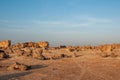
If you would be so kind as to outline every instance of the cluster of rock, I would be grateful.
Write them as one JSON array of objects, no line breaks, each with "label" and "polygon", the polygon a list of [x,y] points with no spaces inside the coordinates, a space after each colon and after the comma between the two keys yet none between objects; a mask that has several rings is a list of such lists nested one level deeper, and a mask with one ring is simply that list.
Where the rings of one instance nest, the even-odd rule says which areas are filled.
[{"label": "cluster of rock", "polygon": [[0,50],[0,59],[7,58],[10,56],[4,52],[6,51]]},{"label": "cluster of rock", "polygon": [[12,45],[12,47],[17,47],[22,48],[29,47],[40,48],[44,48],[45,49],[49,47],[49,42],[45,41],[46,42],[40,42],[34,43],[36,42],[30,42],[18,43]]},{"label": "cluster of rock", "polygon": [[43,59],[41,60],[45,59],[43,55],[42,56],[43,50],[44,50],[48,48],[49,46],[49,42],[45,41],[46,42],[36,42],[38,43],[32,42],[18,43],[11,45],[11,41],[9,40],[5,40],[7,41],[1,41],[0,43],[0,47],[1,51],[0,52],[0,56],[1,58],[5,58],[6,56],[6,54],[14,54],[18,56],[22,56],[31,57],[39,59]]},{"label": "cluster of rock", "polygon": [[[22,56],[31,57],[39,59],[44,60],[46,59],[44,55],[43,54],[44,51],[52,49],[53,50],[60,49],[64,49],[62,48],[66,49],[67,52],[70,53],[68,52],[72,52],[75,53],[73,52],[86,51],[90,50],[95,51],[101,51],[101,53],[107,52],[111,52],[115,50],[116,49],[120,49],[120,44],[110,44],[95,46],[69,46],[61,45],[57,47],[52,48],[50,47],[49,46],[49,42],[45,41],[46,42],[30,42],[18,43],[11,45],[11,41],[10,40],[6,40],[4,41],[0,41],[0,50],[1,48],[0,53],[0,58],[4,58],[9,57],[6,55],[10,54],[14,54],[18,56]],[[66,56],[65,54],[61,54],[60,57],[66,57]],[[111,55],[115,56],[114,54]],[[51,57],[54,58],[56,57]]]},{"label": "cluster of rock", "polygon": [[6,48],[10,46],[11,46],[11,41],[9,40],[3,40],[5,41],[0,41],[0,48]]},{"label": "cluster of rock", "polygon": [[9,70],[14,70],[25,71],[30,69],[30,66],[16,62],[15,63],[11,65],[6,69]]},{"label": "cluster of rock", "polygon": [[15,56],[20,56],[31,57],[39,59],[42,59],[43,61],[44,57],[43,54],[42,56],[43,50],[42,48],[31,48],[27,47],[25,48],[15,49],[14,47],[13,53],[17,55]]},{"label": "cluster of rock", "polygon": [[0,48],[14,47],[24,48],[27,47],[31,47],[40,48],[38,47],[44,48],[48,48],[49,46],[49,42],[45,41],[46,42],[36,42],[38,43],[32,42],[28,42],[20,43],[16,43],[12,45],[11,46],[11,41],[9,40],[3,40],[5,41],[0,41]]},{"label": "cluster of rock", "polygon": [[106,52],[112,51],[116,49],[120,49],[120,44],[107,44],[105,45],[101,45],[96,47],[97,50],[101,50],[103,52],[108,51]]},{"label": "cluster of rock", "polygon": [[65,49],[70,52],[75,51],[80,51],[93,50],[98,50],[102,52],[108,52],[112,51],[116,49],[120,49],[120,44],[105,44],[107,45],[94,46],[69,46]]},{"label": "cluster of rock", "polygon": [[[11,53],[13,57],[14,56],[19,56],[30,57],[41,60],[57,59],[66,58],[76,57],[80,56],[75,53],[78,53],[80,54],[79,50],[80,51],[96,51],[100,52],[99,55],[103,57],[115,57],[119,56],[115,53],[113,52],[116,50],[120,50],[120,44],[110,44],[95,46],[69,46],[61,45],[57,47],[49,47],[49,42],[45,41],[46,42],[28,42],[20,43],[16,43],[12,45],[11,46],[11,42],[10,40],[6,40],[4,41],[0,41],[0,59],[9,58],[11,57]],[[17,62],[15,62],[15,63],[9,66],[8,69],[9,70],[16,70],[25,71],[31,68],[30,67],[30,66],[25,65]],[[63,52],[57,52],[58,50],[61,51],[63,50]],[[43,54],[47,54],[48,52],[48,55],[46,56]],[[96,52],[95,54],[97,54]],[[60,49],[62,50],[59,50]]]}]

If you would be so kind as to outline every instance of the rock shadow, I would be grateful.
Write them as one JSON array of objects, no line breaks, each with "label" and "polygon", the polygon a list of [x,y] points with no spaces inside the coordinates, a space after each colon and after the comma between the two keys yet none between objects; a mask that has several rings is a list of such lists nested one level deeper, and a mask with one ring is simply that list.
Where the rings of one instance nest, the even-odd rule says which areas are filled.
[{"label": "rock shadow", "polygon": [[35,70],[36,69],[48,67],[47,65],[31,65],[30,70]]},{"label": "rock shadow", "polygon": [[8,80],[12,79],[12,78],[20,80],[19,79],[19,77],[27,75],[33,72],[20,72],[18,73],[14,73],[1,76],[0,75],[0,80]]},{"label": "rock shadow", "polygon": [[34,70],[47,67],[46,65],[31,65],[29,70],[25,71],[23,71],[16,73],[8,74],[4,75],[0,75],[0,80],[13,80],[18,79],[19,80],[19,76],[20,77],[33,73],[31,72],[34,72]]}]

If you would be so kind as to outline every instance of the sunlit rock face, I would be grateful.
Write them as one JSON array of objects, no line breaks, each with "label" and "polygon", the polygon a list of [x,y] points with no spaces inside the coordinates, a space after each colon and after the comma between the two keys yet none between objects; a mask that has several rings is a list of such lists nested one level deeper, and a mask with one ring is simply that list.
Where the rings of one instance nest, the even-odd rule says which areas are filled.
[{"label": "sunlit rock face", "polygon": [[3,40],[5,41],[0,41],[0,47],[2,48],[6,48],[10,46],[11,46],[11,40]]},{"label": "sunlit rock face", "polygon": [[38,42],[38,45],[43,48],[48,48],[49,46],[49,42],[45,41],[46,42]]}]

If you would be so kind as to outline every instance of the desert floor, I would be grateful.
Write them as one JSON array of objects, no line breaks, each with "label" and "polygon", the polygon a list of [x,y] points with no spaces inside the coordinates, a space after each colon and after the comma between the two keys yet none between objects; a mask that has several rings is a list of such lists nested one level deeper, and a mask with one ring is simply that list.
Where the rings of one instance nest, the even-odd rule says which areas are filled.
[{"label": "desert floor", "polygon": [[[79,55],[78,57],[64,58],[53,60],[40,60],[27,57],[18,57],[16,56],[11,58],[5,59],[1,59],[0,62],[0,80],[120,80],[120,57],[102,57],[95,53],[96,52],[88,51],[83,51],[76,53]],[[31,66],[31,69],[26,71],[16,71],[18,70],[11,71],[7,70],[7,67],[13,63],[15,62],[18,62],[26,64]],[[57,51],[58,53],[61,51]]]}]

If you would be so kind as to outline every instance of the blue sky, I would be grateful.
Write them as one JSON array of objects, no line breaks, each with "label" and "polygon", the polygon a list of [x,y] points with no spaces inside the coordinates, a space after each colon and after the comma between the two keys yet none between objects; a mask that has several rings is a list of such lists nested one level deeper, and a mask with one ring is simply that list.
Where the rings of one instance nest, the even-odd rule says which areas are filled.
[{"label": "blue sky", "polygon": [[62,44],[69,45],[93,45],[100,44],[115,43],[119,43],[120,41],[120,13],[120,0],[0,0],[0,40],[4,40],[8,39],[12,40],[13,43],[17,42],[36,41],[34,42],[41,41],[49,41],[51,45],[60,45],[58,44],[64,45]]}]

